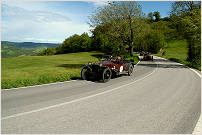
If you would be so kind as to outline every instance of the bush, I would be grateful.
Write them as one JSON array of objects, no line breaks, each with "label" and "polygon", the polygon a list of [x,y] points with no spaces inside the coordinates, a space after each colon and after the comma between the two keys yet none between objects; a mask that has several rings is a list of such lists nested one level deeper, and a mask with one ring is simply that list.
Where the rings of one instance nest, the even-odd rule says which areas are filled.
[{"label": "bush", "polygon": [[91,47],[91,42],[92,42],[90,37],[89,37],[87,33],[84,33],[80,36],[76,34],[66,39],[65,40],[62,44],[61,46],[56,47],[56,54],[60,54],[71,53],[79,52],[90,51]]},{"label": "bush", "polygon": [[56,53],[56,49],[52,48],[47,48],[41,51],[37,54],[38,56],[49,55],[54,55]]}]

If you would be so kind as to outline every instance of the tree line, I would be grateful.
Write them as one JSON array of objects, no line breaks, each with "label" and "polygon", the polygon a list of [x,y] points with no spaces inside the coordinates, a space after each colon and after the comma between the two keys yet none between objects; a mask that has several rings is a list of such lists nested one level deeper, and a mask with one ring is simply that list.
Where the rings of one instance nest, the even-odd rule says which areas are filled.
[{"label": "tree line", "polygon": [[40,52],[38,55],[46,55],[61,54],[77,52],[88,51],[101,51],[108,54],[115,55],[119,55],[123,56],[128,55],[133,56],[133,51],[148,51],[153,53],[157,53],[161,48],[164,48],[165,44],[169,41],[175,39],[179,40],[186,39],[188,46],[188,54],[187,61],[198,63],[200,63],[201,55],[201,1],[181,1],[173,2],[169,17],[161,18],[160,13],[157,11],[148,13],[148,15],[143,14],[141,6],[137,2],[133,1],[123,1],[119,2],[117,1],[115,2],[110,2],[106,5],[97,9],[97,11],[89,17],[89,25],[91,26],[92,30],[91,29],[92,36],[90,36],[86,33],[79,35],[76,34],[72,36],[67,38],[63,43],[55,48],[48,48]]}]

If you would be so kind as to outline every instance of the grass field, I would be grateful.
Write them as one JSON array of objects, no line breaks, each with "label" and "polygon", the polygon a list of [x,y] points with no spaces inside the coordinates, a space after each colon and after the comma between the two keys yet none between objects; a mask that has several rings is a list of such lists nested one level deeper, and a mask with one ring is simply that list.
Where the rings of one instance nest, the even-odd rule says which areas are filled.
[{"label": "grass field", "polygon": [[[99,61],[99,58],[102,57],[103,53],[97,52],[81,52],[77,53],[73,53],[60,55],[44,56],[27,56],[8,58],[2,58],[2,64],[1,68],[2,72],[1,77],[1,88],[4,89],[20,87],[27,86],[50,83],[66,81],[77,78],[80,78],[80,72],[83,66],[83,64],[87,64],[89,61],[94,62]],[[134,57],[136,62],[137,61],[136,57]]]},{"label": "grass field", "polygon": [[170,60],[173,61],[181,63],[191,67],[196,68],[196,69],[201,70],[201,66],[199,65],[193,65],[190,63],[186,61],[188,51],[187,44],[186,40],[173,40],[167,43],[169,44],[166,45],[164,50],[166,51],[164,56],[162,56],[162,53],[160,52],[155,55],[162,57],[163,57]]}]

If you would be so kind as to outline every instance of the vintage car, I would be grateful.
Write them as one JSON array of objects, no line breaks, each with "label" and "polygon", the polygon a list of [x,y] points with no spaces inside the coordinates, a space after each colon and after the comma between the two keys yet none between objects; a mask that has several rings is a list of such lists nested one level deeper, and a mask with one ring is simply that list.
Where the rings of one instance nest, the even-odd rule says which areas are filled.
[{"label": "vintage car", "polygon": [[88,64],[85,64],[85,66],[81,71],[81,78],[84,80],[88,80],[94,78],[92,79],[100,80],[104,82],[105,82],[109,81],[112,77],[116,77],[120,75],[121,74],[128,74],[130,76],[133,72],[134,64],[133,60],[128,60],[110,59],[103,59],[99,62],[93,63],[89,62]]},{"label": "vintage car", "polygon": [[143,55],[142,61],[143,60],[152,60],[153,62],[153,57],[151,53],[147,52],[146,51]]},{"label": "vintage car", "polygon": [[142,56],[146,53],[144,51],[141,51],[139,56]]}]

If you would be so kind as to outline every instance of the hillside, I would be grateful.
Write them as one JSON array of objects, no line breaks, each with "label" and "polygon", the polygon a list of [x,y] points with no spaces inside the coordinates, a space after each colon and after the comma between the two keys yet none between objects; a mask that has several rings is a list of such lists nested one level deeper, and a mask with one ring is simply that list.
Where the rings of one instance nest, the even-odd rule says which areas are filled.
[{"label": "hillside", "polygon": [[81,52],[79,53],[73,53],[60,55],[44,56],[26,56],[18,57],[6,58],[2,58],[1,77],[1,83],[2,89],[9,88],[27,86],[48,83],[61,81],[65,81],[69,80],[74,77],[80,77],[80,72],[83,64],[85,64],[91,61],[93,62],[98,61],[97,55],[101,55],[103,53],[95,52]]},{"label": "hillside", "polygon": [[188,62],[186,60],[188,56],[188,48],[187,41],[185,40],[172,40],[168,42],[164,49],[165,53],[165,54],[166,55],[162,56],[162,53],[160,52],[156,54],[158,56],[163,57],[170,60],[173,61],[184,64],[191,67],[195,68],[199,70],[201,70],[201,66],[200,65],[196,65],[195,63],[195,65]]},{"label": "hillside", "polygon": [[1,45],[2,44],[13,46],[14,46],[22,48],[37,48],[39,49],[43,48],[41,49],[49,47],[51,48],[54,48],[58,46],[60,44],[48,43],[41,43],[27,42],[15,42],[5,41],[1,41]]},{"label": "hillside", "polygon": [[[166,46],[165,45],[164,51],[166,51],[165,56],[163,56],[164,58],[169,59],[176,59],[176,62],[178,59],[179,63],[181,61],[185,61],[187,57],[188,50],[187,45],[188,47],[186,40],[171,40],[173,41],[169,41]],[[160,51],[157,55],[160,56],[162,56]]]},{"label": "hillside", "polygon": [[2,58],[15,57],[22,56],[35,55],[38,51],[36,49],[28,48],[21,48],[14,46],[2,44],[1,47],[1,56]]},{"label": "hillside", "polygon": [[35,55],[36,54],[41,50],[45,48],[51,47],[49,48],[54,48],[60,44],[45,43],[41,43],[25,42],[13,42],[5,41],[1,41],[1,57],[4,58],[12,57],[25,56]]}]

